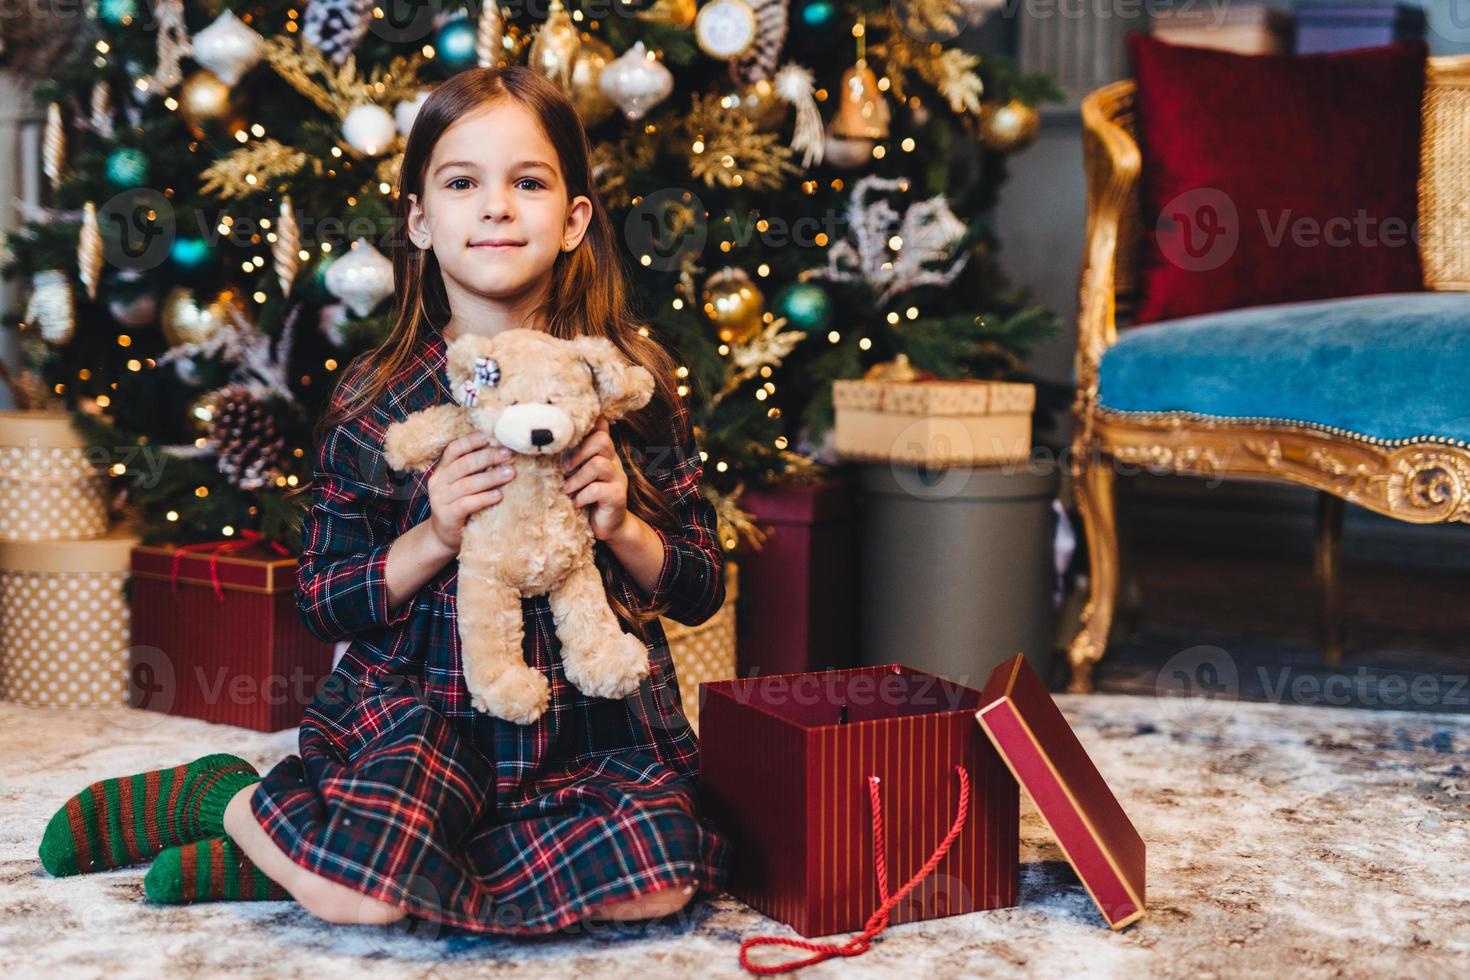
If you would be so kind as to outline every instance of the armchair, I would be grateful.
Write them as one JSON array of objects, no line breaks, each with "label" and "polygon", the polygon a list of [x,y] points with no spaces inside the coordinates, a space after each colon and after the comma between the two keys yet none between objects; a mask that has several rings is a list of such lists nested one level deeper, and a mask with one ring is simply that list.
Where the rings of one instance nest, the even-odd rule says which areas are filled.
[{"label": "armchair", "polygon": [[[1470,196],[1470,56],[1428,59],[1422,114],[1418,217],[1425,292],[1350,298],[1236,310],[1122,331],[1139,302],[1137,251],[1142,232],[1139,185],[1141,157],[1133,126],[1134,82],[1119,81],[1092,92],[1081,104],[1087,188],[1086,248],[1081,276],[1071,470],[1077,502],[1089,542],[1090,590],[1079,631],[1068,647],[1071,692],[1091,691],[1093,668],[1107,649],[1119,587],[1119,547],[1114,498],[1115,464],[1127,463],[1157,472],[1224,478],[1267,478],[1318,490],[1316,560],[1318,624],[1325,656],[1332,663],[1341,657],[1335,621],[1344,500],[1411,523],[1470,522],[1470,401],[1461,393],[1470,374],[1470,241],[1465,225]],[[1312,363],[1316,381],[1281,392],[1281,376],[1241,363],[1245,338],[1280,352],[1286,371]],[[1276,384],[1270,396],[1251,390]],[[1210,319],[1208,335],[1197,328]]]}]

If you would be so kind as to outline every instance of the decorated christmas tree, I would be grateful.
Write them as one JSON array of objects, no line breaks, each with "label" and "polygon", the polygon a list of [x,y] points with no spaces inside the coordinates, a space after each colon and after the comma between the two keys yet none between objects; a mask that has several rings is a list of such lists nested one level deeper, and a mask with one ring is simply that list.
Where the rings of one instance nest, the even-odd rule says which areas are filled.
[{"label": "decorated christmas tree", "polygon": [[831,380],[865,374],[897,358],[943,378],[1024,376],[1021,358],[1056,327],[1053,317],[1012,292],[1000,272],[986,215],[1004,176],[1005,157],[1035,138],[1038,102],[1056,93],[1044,78],[1018,76],[1006,60],[965,51],[966,31],[994,13],[996,0],[913,0],[896,4],[823,0],[706,0],[509,5],[265,0],[97,0],[80,16],[9,19],[2,58],[36,79],[34,99],[48,111],[43,147],[47,197],[6,241],[5,272],[24,281],[23,308],[9,313],[24,361],[6,373],[21,406],[64,407],[113,458],[111,469],[148,540],[214,539],[252,529],[294,548],[312,459],[311,428],[340,369],[386,334],[392,294],[390,207],[405,136],[426,93],[448,76],[471,67],[529,63],[564,87],[590,131],[599,190],[623,237],[648,329],[675,351],[728,544],[759,535],[738,505],[743,487],[817,476],[830,460]]}]

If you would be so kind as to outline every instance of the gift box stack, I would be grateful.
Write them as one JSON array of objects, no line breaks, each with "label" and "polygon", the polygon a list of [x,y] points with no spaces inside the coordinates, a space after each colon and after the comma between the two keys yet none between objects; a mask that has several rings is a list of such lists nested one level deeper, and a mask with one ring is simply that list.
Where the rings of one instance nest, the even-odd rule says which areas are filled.
[{"label": "gift box stack", "polygon": [[840,948],[765,936],[746,940],[741,957],[754,945],[788,943],[824,956],[856,954],[888,924],[1015,906],[1019,873],[1019,789],[1024,786],[1110,928],[1122,928],[1142,916],[1145,906],[1145,845],[1027,660],[1019,654],[994,670],[982,692],[902,665],[744,678],[705,685],[700,781],[701,804],[735,849],[729,889],[736,897],[808,938],[861,929],[863,934]]},{"label": "gift box stack", "polygon": [[854,483],[840,472],[834,477],[816,482],[746,488],[739,505],[753,515],[767,535],[760,547],[742,549],[741,563],[747,572],[739,628],[738,676],[791,673],[846,665],[857,641],[858,541],[858,495]]},{"label": "gift box stack", "polygon": [[280,546],[263,541],[257,532],[243,532],[229,539],[178,546],[137,546],[131,552],[132,654],[130,665],[130,703],[135,707],[270,732],[296,726],[333,666],[335,645],[315,638],[300,620],[294,597],[297,561]]},{"label": "gift box stack", "polygon": [[0,698],[36,706],[82,706],[120,704],[126,701],[130,611],[124,593],[130,548],[139,540],[126,528],[110,526],[107,474],[89,456],[88,447],[65,411],[0,411]]},{"label": "gift box stack", "polygon": [[1031,418],[1035,403],[1035,386],[1023,383],[932,379],[898,380],[874,377],[833,381],[836,451],[842,458],[862,462],[882,462],[931,467],[995,465],[1025,460],[1031,451]]}]

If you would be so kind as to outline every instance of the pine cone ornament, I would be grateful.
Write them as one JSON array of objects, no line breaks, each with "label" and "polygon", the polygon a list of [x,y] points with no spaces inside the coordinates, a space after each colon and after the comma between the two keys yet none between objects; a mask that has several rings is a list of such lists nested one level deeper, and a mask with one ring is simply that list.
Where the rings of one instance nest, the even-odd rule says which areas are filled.
[{"label": "pine cone ornament", "polygon": [[307,41],[317,47],[325,57],[340,65],[354,50],[368,28],[371,9],[370,0],[310,0],[305,13],[303,33]]},{"label": "pine cone ornament", "polygon": [[241,490],[256,490],[274,483],[284,472],[287,455],[285,443],[277,431],[275,421],[261,395],[249,385],[232,384],[216,392],[206,438],[208,447],[217,457],[219,471]]},{"label": "pine cone ornament", "polygon": [[756,37],[751,50],[731,63],[731,75],[736,82],[746,84],[772,78],[776,71],[784,48],[790,16],[789,0],[751,0],[750,5],[755,13],[756,23]]}]

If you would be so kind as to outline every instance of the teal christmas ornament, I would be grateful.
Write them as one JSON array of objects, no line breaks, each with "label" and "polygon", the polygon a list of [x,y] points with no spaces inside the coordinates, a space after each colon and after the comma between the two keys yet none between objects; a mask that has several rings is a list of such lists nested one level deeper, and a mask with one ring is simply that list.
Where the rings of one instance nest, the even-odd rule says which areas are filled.
[{"label": "teal christmas ornament", "polygon": [[453,74],[477,65],[477,27],[466,17],[459,17],[449,21],[439,30],[434,39],[435,59],[442,67],[446,74]]},{"label": "teal christmas ornament", "polygon": [[105,163],[105,174],[108,181],[116,187],[123,189],[139,187],[147,181],[149,170],[147,156],[137,149],[124,147],[116,150],[109,155]]},{"label": "teal christmas ornament", "polygon": [[139,14],[137,0],[102,0],[98,8],[99,14],[102,20],[112,26],[122,26],[131,22],[137,18]]},{"label": "teal christmas ornament", "polygon": [[798,13],[798,22],[802,28],[815,32],[825,30],[832,27],[835,23],[837,10],[836,5],[828,0],[812,0],[800,7]]},{"label": "teal christmas ornament", "polygon": [[180,236],[175,239],[170,251],[170,258],[176,266],[185,271],[196,271],[206,266],[212,257],[212,248],[204,239],[190,236]]},{"label": "teal christmas ornament", "polygon": [[790,324],[809,333],[816,333],[826,329],[832,317],[832,301],[825,289],[813,283],[793,283],[781,291],[776,298],[775,305],[778,314],[787,318]]}]

